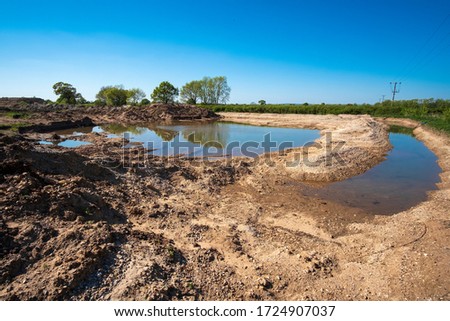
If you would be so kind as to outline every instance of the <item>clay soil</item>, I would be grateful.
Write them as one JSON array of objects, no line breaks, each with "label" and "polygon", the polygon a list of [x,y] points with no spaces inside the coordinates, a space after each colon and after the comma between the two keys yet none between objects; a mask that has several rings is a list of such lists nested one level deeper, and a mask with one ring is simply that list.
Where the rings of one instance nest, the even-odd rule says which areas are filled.
[{"label": "clay soil", "polygon": [[[374,119],[368,116],[327,116],[224,114],[223,119],[254,124],[321,129],[322,136],[317,142],[325,144],[326,132],[333,132],[331,144],[346,143],[337,152],[344,162],[310,168],[301,164],[293,169],[282,165],[302,148],[273,154],[271,167],[261,159],[236,158],[207,161],[199,159],[144,157],[145,151],[137,147],[126,152],[127,167],[123,166],[122,141],[99,134],[87,134],[83,138],[93,144],[71,149],[37,144],[37,139],[43,135],[50,139],[56,122],[90,121],[94,123],[125,121],[128,110],[82,112],[75,109],[50,113],[28,107],[33,116],[20,121],[28,124],[20,135],[7,130],[0,136],[0,299],[5,300],[450,300],[450,184],[450,138],[413,122],[394,119]],[[386,128],[391,123],[413,127],[415,135],[437,154],[442,171],[439,189],[431,193],[428,200],[406,211],[390,216],[377,216],[340,204],[302,195],[292,181],[329,181],[343,179],[362,172],[379,163],[390,148]],[[141,113],[133,109],[134,119],[129,122],[155,121],[156,114],[148,119],[152,109]],[[209,119],[217,117],[204,111],[185,118]],[[315,150],[311,158],[321,160],[323,150]],[[12,124],[12,120],[2,115],[1,124]],[[165,122],[174,116],[163,116]]]}]

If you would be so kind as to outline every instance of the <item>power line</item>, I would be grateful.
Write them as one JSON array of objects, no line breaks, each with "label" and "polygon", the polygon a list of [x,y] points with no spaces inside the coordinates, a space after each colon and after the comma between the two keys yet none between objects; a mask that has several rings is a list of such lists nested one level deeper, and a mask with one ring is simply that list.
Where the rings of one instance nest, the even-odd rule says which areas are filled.
[{"label": "power line", "polygon": [[[431,50],[424,56],[414,64],[410,70],[405,74],[403,76],[400,80],[405,81],[411,74],[427,64],[441,54],[450,44],[450,41],[445,47],[445,42],[446,38],[450,35],[450,31],[449,33],[445,34]],[[442,48],[441,46],[444,42],[444,46]]]},{"label": "power line", "polygon": [[[442,21],[437,27],[426,41],[419,49],[415,54],[408,62],[403,69],[397,76],[395,79],[399,79],[403,78],[406,73],[410,74],[410,70],[408,70],[415,60],[419,58],[423,51],[428,45],[438,32],[444,25],[446,22],[450,17],[450,13],[448,13]],[[416,66],[418,63],[417,61]]]}]

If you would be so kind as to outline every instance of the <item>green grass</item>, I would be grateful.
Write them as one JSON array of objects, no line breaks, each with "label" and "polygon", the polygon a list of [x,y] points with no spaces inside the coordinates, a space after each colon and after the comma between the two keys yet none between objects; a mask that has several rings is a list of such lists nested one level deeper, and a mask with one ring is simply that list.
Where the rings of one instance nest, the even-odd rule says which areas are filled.
[{"label": "green grass", "polygon": [[30,115],[24,112],[20,112],[11,111],[3,113],[3,116],[5,116],[9,118],[18,119],[26,119],[30,117]]},{"label": "green grass", "polygon": [[450,121],[446,120],[445,118],[439,117],[421,117],[419,120],[426,125],[445,132],[450,134]]},{"label": "green grass", "polygon": [[265,113],[296,114],[317,114],[321,115],[328,114],[350,114],[357,115],[366,114],[378,117],[410,118],[424,123],[433,128],[450,133],[450,100],[434,99],[419,100],[406,100],[393,102],[389,101],[372,105],[368,104],[305,104],[301,105],[289,104],[253,105],[236,104],[224,105],[204,105],[203,107],[207,108],[215,112],[242,112]]},{"label": "green grass", "polygon": [[[30,125],[25,122],[18,121],[14,123],[5,122],[7,123],[0,123],[0,131],[3,133],[14,132],[14,133],[18,132],[21,127],[29,126]],[[25,120],[30,118],[30,114],[29,114],[25,112],[11,111],[7,111],[9,112],[1,112],[0,115],[2,117],[20,120]]]}]

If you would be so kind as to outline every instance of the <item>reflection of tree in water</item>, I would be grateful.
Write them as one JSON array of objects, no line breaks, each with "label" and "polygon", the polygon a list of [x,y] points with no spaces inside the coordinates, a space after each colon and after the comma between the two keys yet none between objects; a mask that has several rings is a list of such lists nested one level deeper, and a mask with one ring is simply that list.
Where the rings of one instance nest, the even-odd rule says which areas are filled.
[{"label": "reflection of tree in water", "polygon": [[396,133],[405,134],[411,136],[413,136],[413,128],[408,128],[400,126],[392,125],[389,128],[389,132],[392,133]]},{"label": "reflection of tree in water", "polygon": [[[195,144],[200,144],[206,147],[224,148],[228,142],[229,134],[229,126],[221,126],[221,124],[206,124],[202,123],[197,126],[188,126],[182,129],[182,136],[188,141]],[[120,135],[126,132],[136,135],[144,134],[148,130],[152,131],[164,141],[173,141],[179,133],[178,131],[153,125],[138,126],[134,125],[127,125],[115,123],[111,124],[108,124],[101,127],[104,131],[113,134]]]},{"label": "reflection of tree in water", "polygon": [[76,133],[80,133],[85,134],[91,133],[93,130],[94,126],[89,126],[87,127],[81,127],[73,128],[62,130],[54,131],[59,135],[72,135]]},{"label": "reflection of tree in water", "polygon": [[134,125],[113,124],[109,124],[107,125],[103,125],[102,128],[106,132],[118,135],[122,134],[126,132],[129,132],[135,135],[139,135],[144,133],[147,129],[145,127],[141,127]]},{"label": "reflection of tree in water", "polygon": [[183,137],[190,142],[203,145],[203,146],[208,147],[225,148],[228,141],[229,135],[229,126],[221,126],[221,124],[202,124],[197,127],[193,128],[191,127],[183,131]]},{"label": "reflection of tree in water", "polygon": [[153,128],[148,128],[155,132],[155,134],[159,136],[163,141],[172,141],[178,134],[178,132],[176,131],[155,127]]},{"label": "reflection of tree in water", "polygon": [[147,130],[151,130],[163,140],[166,141],[170,141],[174,139],[178,135],[177,131],[170,130],[156,127],[157,126],[147,126],[149,125],[141,126],[132,125],[114,124],[108,124],[100,127],[106,132],[117,135],[120,135],[126,132],[128,132],[135,135],[139,135],[144,134]]}]

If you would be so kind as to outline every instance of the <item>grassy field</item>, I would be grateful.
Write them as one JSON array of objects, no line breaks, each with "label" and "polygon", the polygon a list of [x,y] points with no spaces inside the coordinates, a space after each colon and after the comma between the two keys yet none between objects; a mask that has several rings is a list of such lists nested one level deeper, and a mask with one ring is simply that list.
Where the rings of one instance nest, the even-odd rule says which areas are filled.
[{"label": "grassy field", "polygon": [[208,105],[202,106],[216,112],[243,112],[266,113],[280,113],[284,114],[288,113],[299,114],[351,114],[355,115],[362,114],[368,114],[377,117],[387,117],[408,118],[420,121],[434,128],[450,133],[450,100],[441,100],[428,99],[424,100],[405,100],[393,102],[389,101],[372,105],[368,104],[315,104],[291,105],[287,104],[277,105],[272,104],[262,105],[244,105],[240,104],[218,105]]}]

